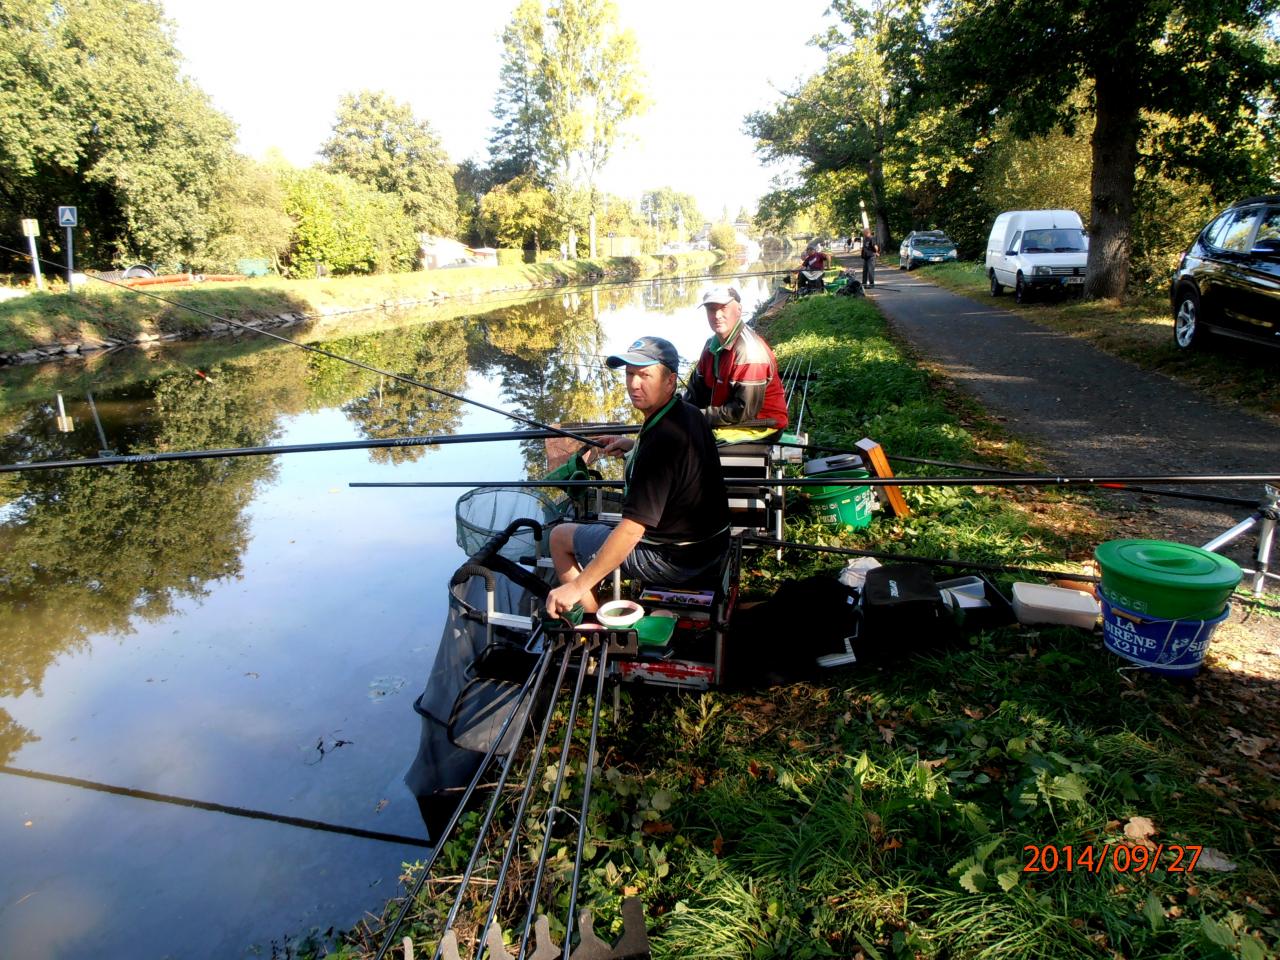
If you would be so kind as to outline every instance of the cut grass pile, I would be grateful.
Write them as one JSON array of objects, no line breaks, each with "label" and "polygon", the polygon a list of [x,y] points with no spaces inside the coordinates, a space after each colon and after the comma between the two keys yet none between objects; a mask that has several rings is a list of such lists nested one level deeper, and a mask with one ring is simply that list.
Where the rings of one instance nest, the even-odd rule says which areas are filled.
[{"label": "cut grass pile", "polygon": [[1148,296],[1123,302],[1113,301],[1045,300],[1019,306],[1008,293],[1000,299],[992,298],[982,265],[974,262],[958,262],[921,267],[912,274],[983,302],[988,302],[1064,333],[1084,339],[1101,349],[1146,369],[1156,370],[1201,389],[1210,396],[1274,420],[1280,419],[1280,378],[1275,374],[1280,363],[1280,350],[1269,350],[1240,341],[1218,338],[1200,350],[1184,350],[1175,346],[1170,302],[1166,297]]}]

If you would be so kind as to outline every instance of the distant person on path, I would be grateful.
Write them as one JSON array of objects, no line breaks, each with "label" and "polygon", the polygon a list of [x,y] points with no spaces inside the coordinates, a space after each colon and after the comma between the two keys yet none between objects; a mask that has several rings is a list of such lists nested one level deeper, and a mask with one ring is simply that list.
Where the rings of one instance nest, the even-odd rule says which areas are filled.
[{"label": "distant person on path", "polygon": [[544,608],[551,617],[559,616],[580,603],[586,613],[598,609],[592,589],[619,566],[625,575],[659,583],[679,584],[691,581],[722,559],[728,546],[729,518],[727,494],[715,441],[704,415],[677,395],[679,353],[668,340],[643,336],[624,352],[607,358],[609,368],[626,367],[626,387],[633,406],[644,416],[644,424],[636,437],[609,436],[597,438],[606,444],[600,455],[625,455],[622,515],[616,526],[600,523],[563,523],[551,528],[550,552],[560,583],[547,597]]},{"label": "distant person on path", "polygon": [[876,257],[879,253],[879,248],[868,226],[863,232],[861,247],[861,255],[863,262],[863,272],[862,281],[864,287],[875,287],[875,267]]},{"label": "distant person on path", "polygon": [[[707,291],[700,302],[713,335],[706,343],[691,376],[685,399],[701,410],[719,443],[772,442],[788,424],[787,408],[775,355],[766,341],[742,319],[742,308],[738,291],[734,287],[722,286]],[[772,421],[765,424],[743,425],[751,421]]]},{"label": "distant person on path", "polygon": [[797,276],[797,292],[802,292],[806,290],[823,290],[823,275],[828,263],[827,255],[817,245],[811,244],[806,247]]}]

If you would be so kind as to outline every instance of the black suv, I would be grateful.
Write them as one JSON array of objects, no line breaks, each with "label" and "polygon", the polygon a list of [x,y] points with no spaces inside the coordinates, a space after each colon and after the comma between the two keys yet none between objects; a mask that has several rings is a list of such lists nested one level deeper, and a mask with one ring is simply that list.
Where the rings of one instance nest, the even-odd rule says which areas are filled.
[{"label": "black suv", "polygon": [[1236,203],[1208,224],[1180,259],[1172,277],[1170,290],[1176,344],[1183,349],[1202,345],[1210,332],[1280,346],[1280,194],[1247,199]]}]

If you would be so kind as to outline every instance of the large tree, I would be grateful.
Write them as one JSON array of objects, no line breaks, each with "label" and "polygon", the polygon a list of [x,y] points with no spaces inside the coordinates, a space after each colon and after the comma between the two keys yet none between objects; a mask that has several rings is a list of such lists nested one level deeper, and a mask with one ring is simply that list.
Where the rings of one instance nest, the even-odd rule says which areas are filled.
[{"label": "large tree", "polygon": [[285,188],[285,209],[294,223],[286,269],[295,277],[313,276],[319,267],[336,274],[349,273],[401,272],[411,269],[417,254],[417,240],[396,198],[358,183],[345,175],[311,169],[286,171],[282,176]]},{"label": "large tree", "polygon": [[593,212],[597,201],[595,183],[620,137],[622,125],[645,109],[634,34],[619,27],[614,5],[606,0],[559,0],[548,8],[539,0],[522,0],[503,35],[504,60],[494,112],[498,125],[491,147],[493,165],[511,164],[513,176],[528,171],[531,160],[543,181],[565,183],[586,189]]},{"label": "large tree", "polygon": [[0,5],[0,218],[36,217],[44,222],[56,245],[57,231],[51,229],[57,205],[77,205],[81,224],[76,243],[80,261],[99,266],[136,258],[172,267],[188,262],[206,241],[209,215],[222,169],[232,155],[234,127],[182,73],[170,26],[153,0],[5,0]]},{"label": "large tree", "polygon": [[658,233],[675,235],[677,240],[684,241],[689,232],[700,228],[703,221],[696,200],[692,195],[678,192],[669,186],[645,191],[640,199],[640,214]]},{"label": "large tree", "polygon": [[[1176,167],[1200,177],[1240,187],[1252,179],[1247,162],[1264,127],[1275,134],[1274,93],[1280,70],[1268,25],[1279,0],[1136,0],[1128,5],[1099,0],[941,0],[918,85],[957,108],[980,140],[1005,122],[1016,136],[1042,135],[1057,127],[1071,132],[1083,112],[1075,93],[1083,88],[1093,117],[1088,297],[1122,296],[1127,285],[1136,176],[1139,165]],[[1142,156],[1144,139],[1151,152]]]},{"label": "large tree", "polygon": [[342,96],[331,137],[319,150],[332,172],[344,174],[360,183],[398,198],[415,231],[451,236],[457,229],[457,193],[453,180],[454,169],[429,123],[416,119],[410,107],[381,92],[364,91]]},{"label": "large tree", "polygon": [[763,220],[776,226],[813,204],[839,208],[850,204],[856,216],[858,199],[864,199],[882,247],[890,243],[890,221],[885,178],[886,158],[904,133],[907,114],[897,108],[902,86],[895,81],[883,51],[890,33],[918,20],[918,12],[912,4],[895,0],[879,0],[869,7],[847,0],[837,0],[830,10],[838,19],[817,41],[828,56],[824,68],[767,112],[755,112],[746,118],[747,129],[757,140],[757,149],[766,163],[794,157],[805,162],[797,182],[780,188],[762,203]]}]

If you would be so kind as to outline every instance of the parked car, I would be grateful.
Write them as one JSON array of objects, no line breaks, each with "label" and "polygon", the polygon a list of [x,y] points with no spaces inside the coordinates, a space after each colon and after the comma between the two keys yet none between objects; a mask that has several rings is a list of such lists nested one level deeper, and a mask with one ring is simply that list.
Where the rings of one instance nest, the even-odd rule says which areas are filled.
[{"label": "parked car", "polygon": [[1018,302],[1025,302],[1038,293],[1082,294],[1086,272],[1088,242],[1080,216],[1073,210],[1006,211],[997,216],[988,240],[985,263],[992,296],[1000,296],[1006,286],[1013,287]]},{"label": "parked car", "polygon": [[937,263],[957,260],[957,251],[954,242],[941,231],[913,231],[907,235],[900,247],[900,269],[910,270],[919,265],[927,263]]},{"label": "parked car", "polygon": [[1182,255],[1172,276],[1170,291],[1176,345],[1185,349],[1202,345],[1211,333],[1280,346],[1280,194],[1246,199],[1234,204],[1210,222]]}]

